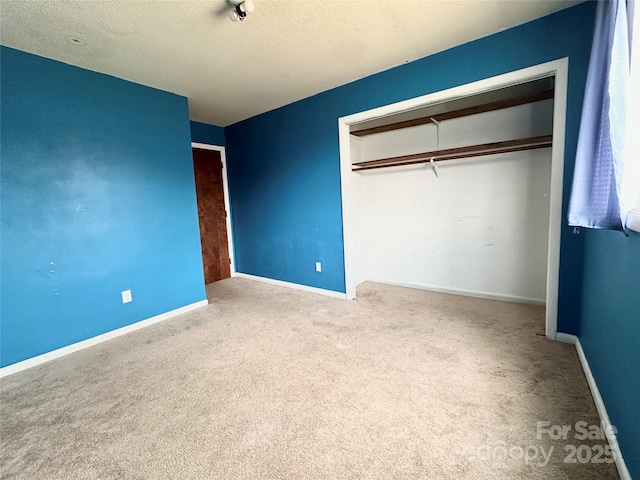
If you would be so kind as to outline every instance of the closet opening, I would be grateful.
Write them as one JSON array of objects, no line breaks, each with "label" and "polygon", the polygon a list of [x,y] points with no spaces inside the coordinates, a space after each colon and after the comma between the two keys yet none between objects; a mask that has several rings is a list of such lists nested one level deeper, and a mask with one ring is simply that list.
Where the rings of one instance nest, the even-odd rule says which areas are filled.
[{"label": "closet opening", "polygon": [[557,311],[567,73],[567,59],[562,59],[349,116],[339,119],[346,294],[349,299],[356,298],[356,285],[370,281],[501,300],[546,305],[545,335],[557,339]]}]

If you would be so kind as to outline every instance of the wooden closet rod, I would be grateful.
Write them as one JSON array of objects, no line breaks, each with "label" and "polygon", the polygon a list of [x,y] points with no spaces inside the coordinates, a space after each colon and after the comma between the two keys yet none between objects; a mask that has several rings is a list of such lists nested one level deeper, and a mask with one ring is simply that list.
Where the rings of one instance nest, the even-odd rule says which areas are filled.
[{"label": "wooden closet rod", "polygon": [[427,163],[432,159],[439,161],[467,158],[536,149],[545,148],[552,146],[552,135],[546,135],[505,141],[466,146],[402,156],[355,163],[351,171],[357,171],[399,166],[411,165]]}]

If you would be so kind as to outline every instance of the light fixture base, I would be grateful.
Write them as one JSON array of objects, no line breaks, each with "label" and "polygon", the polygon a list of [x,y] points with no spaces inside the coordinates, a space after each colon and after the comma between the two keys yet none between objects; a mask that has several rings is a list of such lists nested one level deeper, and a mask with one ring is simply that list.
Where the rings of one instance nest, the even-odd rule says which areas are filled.
[{"label": "light fixture base", "polygon": [[229,16],[232,21],[243,21],[246,17],[248,12],[254,12],[255,6],[252,0],[239,1],[235,0],[230,0],[230,4],[234,7],[230,13]]}]

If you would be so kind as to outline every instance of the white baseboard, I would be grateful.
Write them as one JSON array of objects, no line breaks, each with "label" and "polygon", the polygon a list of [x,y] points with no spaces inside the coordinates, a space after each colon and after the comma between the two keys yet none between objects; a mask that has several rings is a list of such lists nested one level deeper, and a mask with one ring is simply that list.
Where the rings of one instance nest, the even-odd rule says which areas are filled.
[{"label": "white baseboard", "polygon": [[329,290],[283,281],[237,272],[231,276],[245,279],[281,286],[290,288],[314,293],[341,299],[346,299],[346,293],[337,292]]},{"label": "white baseboard", "polygon": [[578,339],[575,335],[563,333],[562,332],[558,332],[557,331],[555,340],[559,341],[560,342],[575,345],[577,344]]},{"label": "white baseboard", "polygon": [[611,423],[602,398],[581,345],[579,338],[574,335],[563,333],[558,333],[556,339],[564,343],[569,343],[575,345],[577,352],[589,386],[598,413],[600,417],[602,426],[605,430],[608,442],[614,455],[615,463],[619,473],[621,480],[631,480],[631,475],[622,456],[616,436],[610,432]]},{"label": "white baseboard", "polygon": [[444,287],[424,284],[417,284],[402,282],[396,282],[384,280],[368,279],[367,281],[384,284],[411,288],[432,291],[436,292],[481,298],[510,302],[540,305],[545,305],[546,303],[544,299],[536,299],[524,297],[501,294],[484,292],[457,288]]},{"label": "white baseboard", "polygon": [[50,361],[120,336],[140,329],[176,316],[207,305],[209,300],[202,300],[164,313],[93,337],[22,361],[0,368],[0,379],[24,370]]}]

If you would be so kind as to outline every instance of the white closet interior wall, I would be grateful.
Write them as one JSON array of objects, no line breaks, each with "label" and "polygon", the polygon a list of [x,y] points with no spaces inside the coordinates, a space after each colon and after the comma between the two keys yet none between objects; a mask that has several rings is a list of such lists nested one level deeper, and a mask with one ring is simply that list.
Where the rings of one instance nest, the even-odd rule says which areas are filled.
[{"label": "white closet interior wall", "polygon": [[[358,283],[368,280],[508,300],[541,303],[545,301],[551,165],[551,148],[439,162],[439,179],[428,164],[372,170],[352,174],[353,227],[355,247],[355,275]],[[428,124],[351,139],[352,163],[420,152],[548,134],[552,133],[553,99],[449,120],[441,122],[439,145],[436,140],[436,125]]]}]

